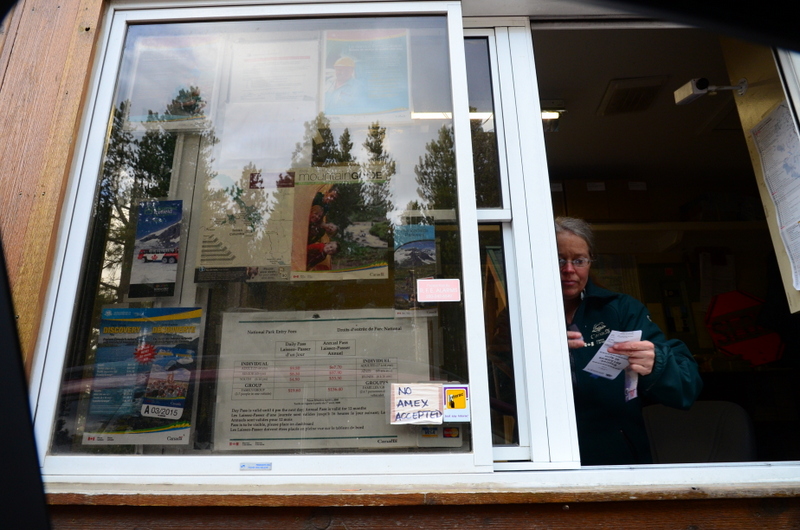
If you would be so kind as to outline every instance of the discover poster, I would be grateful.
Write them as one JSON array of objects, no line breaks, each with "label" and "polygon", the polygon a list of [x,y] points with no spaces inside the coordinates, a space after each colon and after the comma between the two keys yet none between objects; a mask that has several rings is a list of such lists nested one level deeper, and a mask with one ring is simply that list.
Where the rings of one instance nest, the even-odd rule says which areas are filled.
[{"label": "discover poster", "polygon": [[191,393],[196,369],[200,330],[201,308],[106,308],[102,311],[93,382],[88,414],[82,440],[83,445],[188,444],[191,425]]},{"label": "discover poster", "polygon": [[222,335],[215,426],[215,446],[217,450],[340,448],[379,448],[416,446],[418,431],[406,426],[390,426],[387,416],[386,390],[390,383],[429,381],[429,361],[427,323],[411,319],[393,319],[393,310],[290,313],[223,313]]}]

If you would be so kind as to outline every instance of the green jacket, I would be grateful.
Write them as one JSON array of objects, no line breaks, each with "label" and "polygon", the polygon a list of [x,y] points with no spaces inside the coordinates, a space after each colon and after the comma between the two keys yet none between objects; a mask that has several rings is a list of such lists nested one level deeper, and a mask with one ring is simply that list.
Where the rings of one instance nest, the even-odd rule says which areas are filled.
[{"label": "green jacket", "polygon": [[[594,285],[590,279],[582,295],[582,301],[572,321],[581,331],[586,347],[570,350],[573,386],[581,460],[583,465],[639,464],[652,462],[648,439],[642,415],[642,400],[683,409],[689,409],[702,389],[702,383],[695,360],[685,344],[678,340],[667,340],[657,325],[653,323],[644,305],[628,295],[612,292]],[[638,378],[638,397],[626,402],[624,398],[624,372],[611,381],[583,371],[612,330],[630,331],[642,329],[642,338],[655,344],[655,361],[652,373]]]}]

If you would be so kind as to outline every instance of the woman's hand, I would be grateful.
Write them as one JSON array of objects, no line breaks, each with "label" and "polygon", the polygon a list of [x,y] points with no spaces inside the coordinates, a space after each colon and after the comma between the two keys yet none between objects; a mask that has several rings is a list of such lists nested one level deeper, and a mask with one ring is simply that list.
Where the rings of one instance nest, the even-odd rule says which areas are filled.
[{"label": "woman's hand", "polygon": [[582,348],[585,346],[585,342],[583,341],[582,334],[578,331],[567,331],[568,349],[575,349]]},{"label": "woman's hand", "polygon": [[655,347],[653,343],[649,341],[628,341],[630,342],[618,343],[607,349],[611,353],[626,355],[628,358],[630,371],[631,370],[643,376],[651,373],[655,362]]}]

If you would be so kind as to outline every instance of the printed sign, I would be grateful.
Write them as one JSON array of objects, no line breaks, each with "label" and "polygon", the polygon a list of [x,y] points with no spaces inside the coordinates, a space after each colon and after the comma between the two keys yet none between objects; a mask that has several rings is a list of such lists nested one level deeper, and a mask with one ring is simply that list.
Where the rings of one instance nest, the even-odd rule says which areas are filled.
[{"label": "printed sign", "polygon": [[178,265],[182,260],[179,253],[181,232],[182,200],[152,200],[140,202],[138,206],[134,253],[131,268],[129,298],[174,296]]},{"label": "printed sign", "polygon": [[[296,170],[292,256],[292,280],[312,280],[384,279],[389,277],[389,269],[387,261],[388,242],[374,233],[375,220],[386,216],[385,206],[367,206],[364,202],[365,190],[373,188],[379,191],[385,180],[381,167],[366,173],[356,166],[337,168],[307,168]],[[366,212],[371,213],[372,220],[362,219]]]},{"label": "printed sign", "polygon": [[469,390],[469,385],[451,385],[445,384],[442,388],[444,404],[444,422],[470,422],[470,417]]},{"label": "printed sign", "polygon": [[[417,434],[413,427],[391,425],[386,416],[389,412],[387,394],[390,383],[425,381],[429,376],[428,327],[411,319],[395,319],[392,310],[363,311],[223,313],[215,445],[225,450],[321,448],[371,448],[416,446]],[[441,416],[441,384],[435,398]]]},{"label": "printed sign", "polygon": [[417,224],[395,225],[394,234],[394,267],[395,301],[396,317],[406,317],[435,316],[438,312],[436,306],[421,303],[418,299],[416,289],[418,279],[432,279],[436,273],[437,253],[435,238],[435,229],[434,225]]},{"label": "printed sign", "polygon": [[457,302],[461,300],[460,279],[419,279],[417,282],[417,297],[420,302]]},{"label": "printed sign", "polygon": [[324,111],[327,116],[346,115],[351,121],[360,116],[365,120],[408,119],[410,107],[410,75],[408,46],[408,30],[401,28],[391,29],[345,30],[327,31],[325,39],[325,78]]}]

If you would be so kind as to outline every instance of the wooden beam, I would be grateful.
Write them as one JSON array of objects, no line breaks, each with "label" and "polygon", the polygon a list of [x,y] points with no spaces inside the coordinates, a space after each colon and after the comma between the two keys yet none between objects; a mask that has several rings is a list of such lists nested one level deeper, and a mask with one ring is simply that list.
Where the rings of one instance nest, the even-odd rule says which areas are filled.
[{"label": "wooden beam", "polygon": [[568,503],[638,501],[768,498],[800,498],[800,486],[793,483],[653,486],[604,486],[561,488],[467,487],[432,487],[426,488],[385,485],[381,487],[355,484],[344,487],[323,484],[296,486],[262,485],[254,492],[252,487],[215,485],[210,492],[208,486],[166,485],[151,484],[144,488],[138,485],[106,484],[76,484],[64,483],[46,485],[48,504],[55,505],[163,506],[243,506],[278,507],[451,505]]},{"label": "wooden beam", "polygon": [[0,89],[0,174],[4,177],[0,190],[0,231],[4,245],[23,355],[28,369],[39,329],[45,294],[51,272],[55,237],[83,104],[86,98],[87,84],[96,43],[98,26],[103,12],[103,0],[26,0],[16,5],[9,28],[0,57],[6,61]]},{"label": "wooden beam", "polygon": [[800,519],[800,499],[795,498],[773,499],[597,502],[593,503],[560,503],[492,505],[388,507],[362,506],[309,508],[173,507],[50,506],[54,528],[201,528],[206,529],[229,528],[334,529],[394,529],[403,528],[426,529],[564,528],[637,530],[641,529],[710,528],[740,529],[767,528],[796,528]]}]

